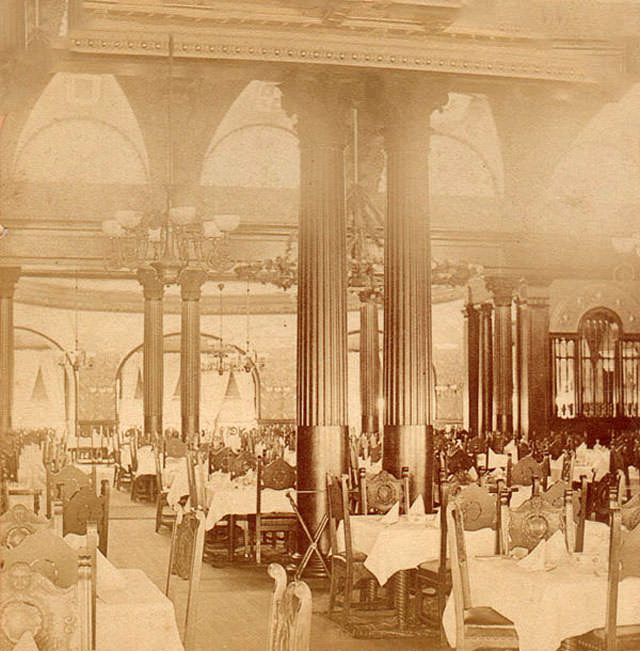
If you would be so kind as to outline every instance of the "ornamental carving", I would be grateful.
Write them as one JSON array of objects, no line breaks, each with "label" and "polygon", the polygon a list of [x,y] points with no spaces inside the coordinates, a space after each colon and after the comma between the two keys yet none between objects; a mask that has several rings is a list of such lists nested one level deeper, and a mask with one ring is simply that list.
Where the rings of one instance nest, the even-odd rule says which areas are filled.
[{"label": "ornamental carving", "polygon": [[0,517],[0,546],[11,549],[18,545],[28,536],[34,533],[41,528],[47,528],[51,525],[48,520],[35,514],[24,505],[17,504]]},{"label": "ornamental carving", "polygon": [[184,514],[179,522],[176,523],[175,543],[172,569],[171,567],[172,574],[176,575],[185,580],[191,579],[194,549],[199,523],[197,516],[192,512]]},{"label": "ornamental carving", "polygon": [[468,531],[473,531],[485,528],[495,528],[497,519],[497,494],[491,494],[486,487],[481,487],[476,484],[472,484],[467,486],[462,487],[455,500],[462,512],[464,529]]},{"label": "ornamental carving", "polygon": [[509,533],[511,541],[511,547],[521,547],[532,551],[543,539],[547,540],[557,531],[563,529],[563,509],[554,507],[541,496],[534,496],[515,509],[510,511]]},{"label": "ornamental carving", "polygon": [[369,511],[381,513],[387,512],[395,503],[402,501],[403,489],[403,483],[402,479],[398,479],[388,472],[384,470],[371,477],[366,477],[366,492],[367,504]]},{"label": "ornamental carving", "polygon": [[296,477],[296,469],[281,458],[277,458],[261,470],[261,487],[277,490],[282,490],[295,487]]}]

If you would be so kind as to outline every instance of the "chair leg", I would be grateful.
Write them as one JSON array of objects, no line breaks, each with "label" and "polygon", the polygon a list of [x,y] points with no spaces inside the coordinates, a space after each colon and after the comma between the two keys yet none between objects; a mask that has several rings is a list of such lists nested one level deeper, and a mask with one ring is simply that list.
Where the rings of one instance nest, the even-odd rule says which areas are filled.
[{"label": "chair leg", "polygon": [[333,612],[335,604],[335,600],[337,585],[337,573],[334,565],[332,562],[330,577],[329,598],[328,613],[330,617]]},{"label": "chair leg", "polygon": [[350,572],[347,570],[345,581],[343,597],[343,608],[345,624],[349,621],[350,617],[351,609],[351,599],[353,588],[353,578]]},{"label": "chair leg", "polygon": [[155,532],[158,533],[161,525],[163,512],[163,503],[162,496],[163,495],[159,494],[156,501],[156,513],[155,528]]}]

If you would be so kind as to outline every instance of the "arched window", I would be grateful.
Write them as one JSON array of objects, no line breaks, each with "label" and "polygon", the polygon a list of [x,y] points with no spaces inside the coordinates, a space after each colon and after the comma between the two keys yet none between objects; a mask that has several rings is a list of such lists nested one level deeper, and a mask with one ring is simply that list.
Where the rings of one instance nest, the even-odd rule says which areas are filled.
[{"label": "arched window", "polygon": [[554,415],[560,418],[586,417],[591,418],[638,417],[640,389],[640,341],[634,336],[625,336],[618,315],[603,306],[588,311],[582,318],[576,334],[555,334],[551,335],[553,394]]}]

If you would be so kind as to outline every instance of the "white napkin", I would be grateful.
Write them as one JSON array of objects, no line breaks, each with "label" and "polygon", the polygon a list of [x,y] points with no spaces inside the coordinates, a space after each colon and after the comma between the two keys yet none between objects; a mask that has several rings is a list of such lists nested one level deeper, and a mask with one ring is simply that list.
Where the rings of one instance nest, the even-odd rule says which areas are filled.
[{"label": "white napkin", "polygon": [[507,456],[510,452],[512,456],[512,463],[518,463],[518,449],[516,444],[514,440],[512,439],[504,446],[504,452]]},{"label": "white napkin", "polygon": [[470,479],[474,482],[478,480],[478,476],[475,467],[472,467],[468,469],[467,473]]},{"label": "white napkin", "polygon": [[31,631],[27,630],[22,635],[16,644],[13,648],[13,651],[38,651],[38,648],[32,633]]},{"label": "white napkin", "polygon": [[425,507],[422,495],[420,493],[409,509],[409,515],[425,515]]},{"label": "white napkin", "polygon": [[545,555],[546,541],[543,539],[529,554],[517,562],[518,566],[529,571],[539,571],[545,569]]},{"label": "white napkin", "polygon": [[399,522],[399,502],[396,502],[384,516],[379,520],[384,524],[393,524]]}]

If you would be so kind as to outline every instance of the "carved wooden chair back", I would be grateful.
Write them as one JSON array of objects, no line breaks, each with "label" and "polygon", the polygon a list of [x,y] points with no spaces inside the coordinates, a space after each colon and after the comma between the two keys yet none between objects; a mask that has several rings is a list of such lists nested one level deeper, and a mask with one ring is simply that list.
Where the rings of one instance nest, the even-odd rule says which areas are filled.
[{"label": "carved wooden chair back", "polygon": [[220,471],[228,474],[231,470],[231,463],[236,454],[230,447],[224,447],[219,450],[212,453],[212,461],[211,465],[213,471]]},{"label": "carved wooden chair back", "polygon": [[276,563],[271,563],[268,568],[268,573],[274,580],[268,638],[267,651],[309,651],[310,645],[312,605],[312,598],[311,591],[306,583],[302,581],[295,580],[287,585],[287,577],[285,569]]},{"label": "carved wooden chair back", "polygon": [[410,501],[410,483],[409,468],[403,467],[400,479],[384,470],[372,476],[360,475],[360,499],[362,514],[379,513],[386,513],[395,503],[400,502],[401,511],[408,513]]},{"label": "carved wooden chair back", "polygon": [[186,510],[180,508],[173,525],[165,590],[165,594],[169,596],[171,577],[176,575],[189,582],[185,616],[184,641],[185,651],[194,651],[196,647],[196,628],[198,613],[198,597],[204,547],[205,531],[205,515],[201,508],[193,508]]},{"label": "carved wooden chair back", "polygon": [[528,455],[512,466],[510,473],[507,474],[507,486],[533,486],[535,476],[541,481],[545,474],[545,470],[542,463],[537,462],[532,455]]},{"label": "carved wooden chair back", "polygon": [[193,450],[188,450],[186,454],[187,480],[188,478],[190,505],[194,508],[198,507],[202,508],[206,507],[206,483],[207,479],[206,464],[199,463],[199,457],[197,452]]},{"label": "carved wooden chair back", "polygon": [[27,634],[31,636],[38,649],[42,651],[56,651],[60,649],[77,649],[81,651],[89,651],[92,647],[91,582],[91,560],[89,554],[81,553],[76,560],[78,577],[76,585],[61,587],[54,584],[27,562],[16,562],[6,565],[0,573],[0,607],[3,613],[0,623],[0,649],[13,649]]},{"label": "carved wooden chair back", "polygon": [[242,450],[231,458],[229,462],[229,468],[231,476],[231,479],[246,475],[250,470],[256,470],[258,462],[257,458],[252,454],[246,450]]},{"label": "carved wooden chair back", "polygon": [[564,506],[555,507],[540,495],[536,495],[523,502],[519,507],[509,510],[509,521],[506,554],[512,547],[522,547],[530,551],[534,549],[541,540],[550,538],[557,530],[564,530]]},{"label": "carved wooden chair back", "polygon": [[23,539],[16,547],[0,549],[0,559],[5,567],[18,562],[25,563],[35,569],[57,586],[66,588],[75,584],[78,578],[77,561],[77,552],[71,547],[59,536],[49,529],[41,529]]},{"label": "carved wooden chair back", "polygon": [[63,502],[63,515],[62,519],[63,527],[63,536],[69,533],[80,535],[87,535],[89,523],[95,523],[99,540],[98,549],[106,558],[108,549],[109,523],[110,486],[107,480],[102,480],[101,495],[97,496],[92,487],[83,487],[68,500]]},{"label": "carved wooden chair back", "polygon": [[49,519],[52,515],[53,501],[59,499],[65,501],[83,487],[92,487],[92,478],[71,463],[62,468],[59,472],[55,473],[51,471],[50,467],[47,467],[47,487],[46,514]]},{"label": "carved wooden chair back", "polygon": [[455,501],[451,500],[446,511],[449,551],[451,560],[452,588],[455,612],[457,648],[464,648],[461,643],[464,639],[464,620],[465,610],[471,607],[471,594],[463,527],[463,516]]},{"label": "carved wooden chair back", "polygon": [[260,456],[257,461],[256,504],[255,530],[256,546],[256,562],[261,564],[261,556],[262,536],[264,531],[292,533],[297,529],[297,521],[294,513],[284,513],[262,514],[262,491],[266,489],[278,490],[295,489],[296,483],[296,469],[279,457],[265,466]]},{"label": "carved wooden chair back", "polygon": [[172,437],[164,439],[164,444],[163,467],[168,457],[179,458],[186,456],[187,449],[187,445],[178,438]]},{"label": "carved wooden chair back", "polygon": [[618,501],[620,481],[619,475],[612,473],[607,473],[599,480],[589,482],[586,512],[586,519],[594,519],[601,522],[608,522],[610,519],[610,498],[613,493],[616,497],[616,501]]},{"label": "carved wooden chair back", "polygon": [[[337,554],[344,551],[347,564],[353,563],[353,551],[351,534],[350,517],[348,499],[344,499],[344,496],[348,496],[348,477],[339,478],[331,475],[327,475],[327,494],[329,526],[329,532],[332,554]],[[344,549],[339,543],[337,535],[338,529],[341,521],[343,525],[344,541]]]},{"label": "carved wooden chair back", "polygon": [[41,529],[51,528],[52,522],[41,516],[37,515],[25,506],[21,504],[17,504],[0,516],[0,547],[12,549],[21,543],[23,539]]}]

